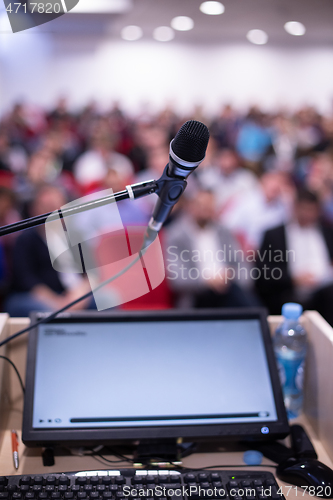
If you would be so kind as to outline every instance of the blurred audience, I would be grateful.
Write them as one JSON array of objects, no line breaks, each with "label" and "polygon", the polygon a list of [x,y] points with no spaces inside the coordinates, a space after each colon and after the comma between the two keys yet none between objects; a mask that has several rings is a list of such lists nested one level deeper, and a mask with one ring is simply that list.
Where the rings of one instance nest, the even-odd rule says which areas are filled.
[{"label": "blurred audience", "polygon": [[288,176],[281,172],[277,172],[264,173],[260,179],[260,183],[252,189],[244,193],[240,193],[233,203],[222,212],[221,217],[221,222],[225,224],[240,240],[244,249],[256,249],[260,246],[264,232],[268,229],[284,222],[288,221],[291,213],[291,208],[293,196],[293,187]]},{"label": "blurred audience", "polygon": [[[90,290],[87,280],[79,274],[71,273],[58,273],[52,266],[46,241],[45,229],[42,225],[22,232],[18,237],[14,245],[12,260],[12,282],[11,291],[5,305],[6,309],[11,316],[28,316],[31,311],[52,311],[62,308],[68,303],[78,298]],[[48,185],[39,188],[31,205],[31,216],[55,211],[65,204],[66,200],[62,192],[54,186]],[[83,309],[89,305],[89,300],[85,300],[73,306],[72,310],[78,310]],[[75,266],[73,261],[73,271]]]},{"label": "blurred audience", "polygon": [[239,246],[230,232],[218,222],[215,199],[214,195],[211,191],[200,190],[186,203],[184,215],[169,228],[165,236],[166,250],[166,266],[170,285],[178,297],[178,305],[182,307],[195,307],[199,308],[216,307],[242,307],[254,305],[255,302],[248,292],[240,287],[242,276],[238,276],[238,262],[243,268],[245,264],[239,256]]},{"label": "blurred audience", "polygon": [[218,209],[222,213],[230,208],[238,197],[245,195],[249,192],[255,190],[258,185],[257,177],[250,171],[242,167],[236,151],[230,148],[224,148],[219,150],[215,153],[215,157],[211,161],[211,165],[201,170],[197,170],[197,176],[200,184],[214,191]]},{"label": "blurred audience", "polygon": [[90,141],[89,149],[80,156],[75,163],[74,168],[74,177],[83,192],[88,193],[101,187],[101,185],[107,173],[110,169],[115,170],[122,170],[129,178],[133,172],[133,167],[131,162],[125,155],[118,153],[114,150],[114,142],[106,120],[100,120],[96,125],[93,131]]},{"label": "blurred audience", "polygon": [[[270,114],[255,106],[242,114],[229,104],[208,119],[202,106],[197,106],[191,115],[181,116],[170,106],[156,114],[145,111],[136,117],[129,117],[116,101],[103,112],[93,100],[77,111],[63,95],[49,111],[28,103],[18,102],[0,118],[0,224],[5,225],[28,216],[30,206],[34,214],[51,210],[51,201],[61,204],[89,194],[97,198],[100,190],[122,191],[127,184],[159,178],[168,161],[169,143],[186,119],[201,119],[209,126],[211,136],[205,160],[189,178],[186,193],[190,201],[183,196],[173,210],[166,226],[170,238],[180,239],[184,251],[206,245],[219,249],[225,238],[235,250],[259,252],[273,227],[288,228],[298,224],[298,206],[293,210],[295,188],[309,190],[317,197],[311,206],[317,217],[308,231],[311,242],[323,251],[321,221],[329,227],[333,226],[333,114],[322,115],[308,105],[292,113],[285,109]],[[2,307],[9,303],[13,314],[13,299],[25,294],[42,308],[56,308],[72,296],[72,288],[68,288],[51,267],[41,227],[20,234],[3,237],[0,242],[0,276]],[[230,279],[224,288],[220,288],[222,280],[210,285],[199,280],[187,281],[193,288],[183,291],[181,283],[168,279],[167,283],[179,296],[192,295],[192,306],[205,303],[228,304],[227,295],[238,289],[238,298],[248,296],[243,284]],[[127,200],[117,204],[119,222],[125,226],[146,224],[154,208],[156,195],[134,201]],[[313,266],[314,280],[306,294],[295,277],[295,266],[289,268],[294,296],[307,305],[325,289],[316,262]],[[106,209],[96,218],[93,211],[82,214],[82,228],[88,229],[95,225],[112,230],[115,221]],[[25,281],[29,258],[33,270],[35,246],[45,273],[41,288]],[[45,184],[52,184],[54,191],[49,190],[49,205],[42,203]],[[284,286],[283,278],[269,281],[273,289]],[[272,312],[279,312],[280,304],[267,301]],[[331,251],[324,259],[328,278]],[[76,289],[87,285],[81,276]],[[8,297],[8,282],[14,285]],[[311,246],[305,249],[312,259]],[[21,278],[18,271],[23,265]],[[16,300],[16,304],[29,303]],[[295,239],[292,244],[300,246]],[[299,260],[304,263],[304,254]]]}]

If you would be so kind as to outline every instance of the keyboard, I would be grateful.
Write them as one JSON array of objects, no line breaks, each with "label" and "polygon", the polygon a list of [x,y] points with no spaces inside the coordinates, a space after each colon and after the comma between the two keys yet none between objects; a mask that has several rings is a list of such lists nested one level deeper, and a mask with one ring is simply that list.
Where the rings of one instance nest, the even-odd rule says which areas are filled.
[{"label": "keyboard", "polygon": [[178,472],[174,470],[154,470],[120,469],[115,470],[69,472],[58,474],[28,475],[0,476],[0,500],[149,500],[210,500],[214,499],[225,500],[279,500],[284,499],[273,475],[269,472],[243,470],[197,471]]}]

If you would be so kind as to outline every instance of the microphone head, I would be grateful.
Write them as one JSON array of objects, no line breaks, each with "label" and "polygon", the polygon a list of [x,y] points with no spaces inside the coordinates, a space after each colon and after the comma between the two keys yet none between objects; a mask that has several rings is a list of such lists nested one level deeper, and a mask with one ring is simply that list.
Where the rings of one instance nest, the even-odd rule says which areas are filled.
[{"label": "microphone head", "polygon": [[183,125],[178,132],[172,142],[172,152],[179,158],[186,162],[196,162],[200,163],[204,159],[209,139],[209,131],[206,125],[198,121],[190,120]]}]

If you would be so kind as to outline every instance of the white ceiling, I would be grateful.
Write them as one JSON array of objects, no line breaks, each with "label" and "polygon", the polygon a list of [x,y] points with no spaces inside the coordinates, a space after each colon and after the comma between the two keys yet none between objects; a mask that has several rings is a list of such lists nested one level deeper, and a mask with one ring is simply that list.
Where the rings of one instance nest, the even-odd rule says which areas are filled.
[{"label": "white ceiling", "polygon": [[[173,17],[181,15],[189,16],[195,21],[194,29],[187,32],[176,32],[174,40],[178,42],[206,44],[206,43],[241,42],[246,42],[246,33],[251,29],[262,29],[268,33],[270,44],[287,45],[293,47],[323,44],[333,46],[333,0],[221,0],[225,6],[225,13],[218,16],[208,16],[200,12],[199,7],[202,0],[133,0],[133,6],[128,12],[121,14],[67,14],[47,24],[40,27],[41,31],[50,31],[56,33],[68,34],[101,35],[106,34],[113,39],[120,39],[120,33],[122,28],[127,25],[139,25],[143,30],[143,39],[152,39],[152,33],[155,28],[162,25],[169,25]],[[305,35],[301,37],[292,36],[286,33],[283,27],[287,21],[301,21],[305,26],[307,31]]]}]

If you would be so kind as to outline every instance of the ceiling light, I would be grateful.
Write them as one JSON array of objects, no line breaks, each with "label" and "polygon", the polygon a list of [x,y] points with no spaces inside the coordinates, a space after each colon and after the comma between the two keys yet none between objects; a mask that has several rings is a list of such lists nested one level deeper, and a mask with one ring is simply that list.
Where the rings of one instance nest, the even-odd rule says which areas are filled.
[{"label": "ceiling light", "polygon": [[143,33],[142,29],[138,26],[132,25],[131,25],[124,27],[121,31],[121,36],[124,40],[131,41],[135,41],[141,38],[143,34]]},{"label": "ceiling light", "polygon": [[225,9],[224,5],[221,3],[217,1],[204,1],[200,6],[200,11],[205,14],[210,15],[219,15],[224,13]]},{"label": "ceiling light", "polygon": [[133,5],[132,0],[79,0],[78,4],[69,12],[76,14],[77,13],[89,13],[93,14],[106,13],[121,13],[129,11]]},{"label": "ceiling light", "polygon": [[173,29],[167,26],[160,26],[153,31],[153,35],[154,39],[158,41],[165,42],[172,40],[174,37],[174,33]]},{"label": "ceiling light", "polygon": [[268,36],[266,32],[262,30],[258,29],[252,29],[246,34],[247,38],[251,43],[259,45],[263,45],[267,43],[268,39]]},{"label": "ceiling light", "polygon": [[171,22],[171,27],[176,30],[181,31],[188,31],[194,28],[194,22],[192,18],[185,16],[179,16],[174,18],[173,18]]},{"label": "ceiling light", "polygon": [[290,34],[296,36],[301,36],[305,34],[306,30],[305,26],[301,23],[296,21],[291,21],[286,23],[285,22],[284,29]]}]

